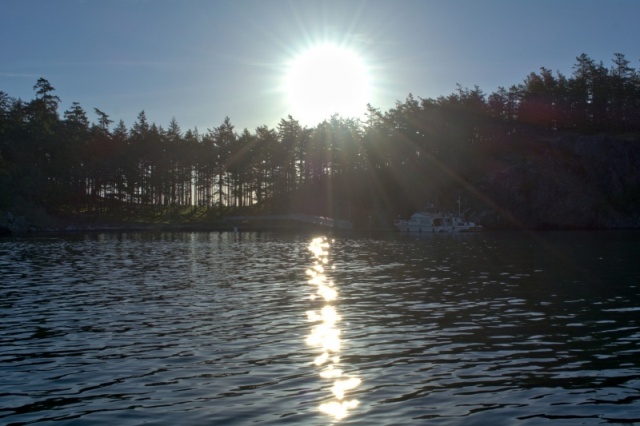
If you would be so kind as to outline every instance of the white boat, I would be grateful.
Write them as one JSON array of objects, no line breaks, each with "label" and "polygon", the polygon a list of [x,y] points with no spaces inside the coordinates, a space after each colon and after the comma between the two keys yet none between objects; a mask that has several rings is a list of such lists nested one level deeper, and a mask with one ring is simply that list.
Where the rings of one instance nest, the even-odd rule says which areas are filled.
[{"label": "white boat", "polygon": [[482,226],[463,219],[457,216],[426,212],[418,212],[413,214],[409,220],[399,220],[393,224],[402,232],[411,233],[418,233],[471,232],[476,232],[481,230]]},{"label": "white boat", "polygon": [[[462,217],[460,213],[456,216],[452,214],[445,214],[431,210],[426,210],[414,213],[409,220],[399,220],[393,224],[402,232],[409,233],[439,233],[476,232],[482,230],[482,226],[466,220]],[[460,206],[460,201],[457,202]]]}]

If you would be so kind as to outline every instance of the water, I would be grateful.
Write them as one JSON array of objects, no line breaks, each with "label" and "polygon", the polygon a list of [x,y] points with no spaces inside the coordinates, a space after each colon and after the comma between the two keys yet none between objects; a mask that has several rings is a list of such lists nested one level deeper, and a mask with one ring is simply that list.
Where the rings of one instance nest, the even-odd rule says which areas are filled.
[{"label": "water", "polygon": [[0,241],[0,424],[242,424],[332,424],[527,425],[640,424],[640,234],[633,232],[555,232],[539,234],[490,232],[474,235],[431,235],[421,239],[341,237],[325,240],[303,235],[207,233],[153,233],[101,234]]}]

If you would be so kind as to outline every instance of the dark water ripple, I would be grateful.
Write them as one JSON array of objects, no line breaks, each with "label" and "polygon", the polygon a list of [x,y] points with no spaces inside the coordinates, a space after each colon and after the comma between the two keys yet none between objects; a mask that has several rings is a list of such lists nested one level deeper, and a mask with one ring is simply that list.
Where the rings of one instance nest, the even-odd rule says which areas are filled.
[{"label": "dark water ripple", "polygon": [[[56,423],[65,424],[327,424],[332,421],[317,408],[331,399],[330,383],[320,378],[313,361],[317,354],[305,341],[312,329],[305,312],[320,307],[308,297],[313,293],[306,272],[313,264],[308,237],[265,234],[153,233],[145,234],[112,234],[0,242],[0,424]],[[341,318],[340,368],[362,381],[349,395],[360,402],[341,423],[352,424],[593,424],[640,423],[640,241],[638,233],[610,233],[488,234],[410,239],[335,238],[330,244],[326,275],[339,290],[335,307]]]}]

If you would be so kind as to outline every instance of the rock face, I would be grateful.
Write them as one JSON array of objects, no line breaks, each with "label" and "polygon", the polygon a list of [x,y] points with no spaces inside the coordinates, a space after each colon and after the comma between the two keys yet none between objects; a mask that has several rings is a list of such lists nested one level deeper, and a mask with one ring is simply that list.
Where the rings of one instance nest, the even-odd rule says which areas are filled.
[{"label": "rock face", "polygon": [[476,185],[483,198],[474,219],[488,227],[559,228],[606,228],[640,228],[640,138],[615,138],[604,136],[584,136],[566,135],[553,139],[538,140],[534,142],[535,148],[520,148],[505,154],[498,169],[490,173]]},{"label": "rock face", "polygon": [[14,235],[24,234],[36,231],[37,229],[33,224],[32,226],[25,217],[21,216],[15,216],[10,212],[5,213],[0,211],[0,237],[5,237],[9,236]]}]

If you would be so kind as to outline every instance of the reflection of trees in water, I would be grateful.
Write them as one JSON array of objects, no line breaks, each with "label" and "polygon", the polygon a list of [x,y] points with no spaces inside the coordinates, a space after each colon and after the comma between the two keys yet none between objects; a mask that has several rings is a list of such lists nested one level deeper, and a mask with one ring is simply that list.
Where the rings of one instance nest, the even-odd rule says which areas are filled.
[{"label": "reflection of trees in water", "polygon": [[340,317],[336,309],[331,303],[337,300],[338,292],[334,282],[328,280],[324,272],[328,262],[328,249],[330,245],[326,238],[320,237],[312,240],[308,248],[314,255],[314,265],[306,271],[309,278],[308,283],[313,287],[314,291],[310,296],[311,300],[318,300],[323,305],[319,311],[307,311],[307,319],[314,324],[306,340],[307,344],[317,349],[320,353],[314,360],[314,364],[321,368],[320,377],[333,381],[332,391],[333,399],[320,405],[319,410],[336,419],[341,419],[348,415],[349,411],[358,406],[359,401],[355,399],[346,399],[347,392],[359,386],[361,379],[345,375],[339,367],[341,346],[339,322]]}]

